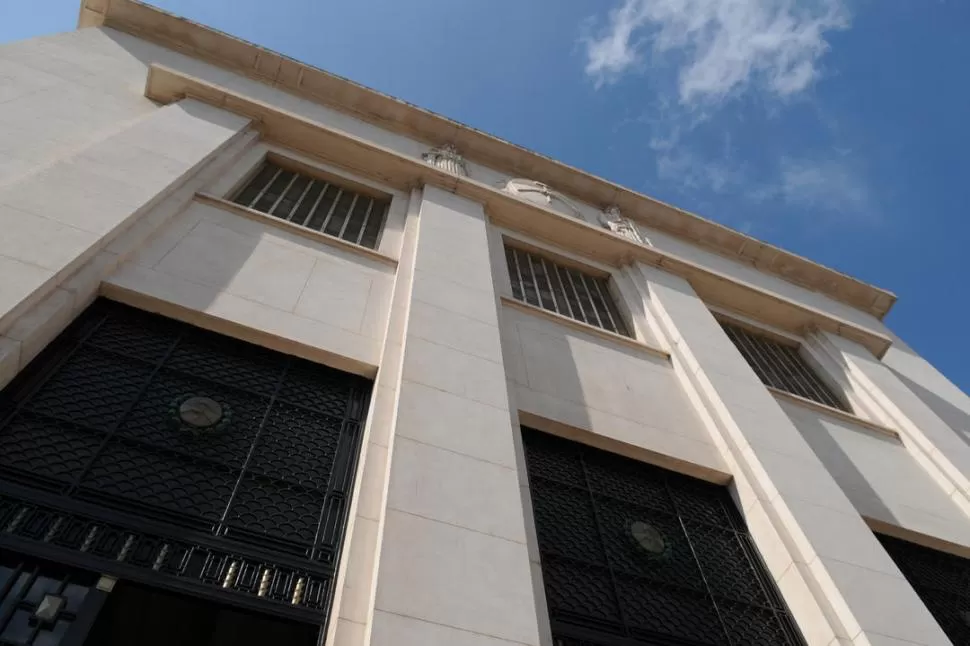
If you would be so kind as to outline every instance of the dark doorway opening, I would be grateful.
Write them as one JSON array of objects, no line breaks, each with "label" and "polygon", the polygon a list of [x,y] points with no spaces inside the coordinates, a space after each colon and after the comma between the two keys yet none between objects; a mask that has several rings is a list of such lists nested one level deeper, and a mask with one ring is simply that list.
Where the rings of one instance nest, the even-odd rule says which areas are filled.
[{"label": "dark doorway opening", "polygon": [[94,624],[85,646],[251,646],[263,646],[267,644],[285,644],[289,646],[316,646],[321,627],[260,613],[248,611],[212,601],[171,592],[127,582],[119,582],[108,597]]}]

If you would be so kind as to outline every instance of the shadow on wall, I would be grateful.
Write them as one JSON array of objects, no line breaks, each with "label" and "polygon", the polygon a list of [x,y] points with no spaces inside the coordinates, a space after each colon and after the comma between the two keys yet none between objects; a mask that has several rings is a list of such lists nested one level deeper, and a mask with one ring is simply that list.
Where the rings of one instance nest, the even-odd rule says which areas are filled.
[{"label": "shadow on wall", "polygon": [[904,374],[893,367],[889,366],[892,371],[908,388],[912,392],[952,429],[961,440],[970,445],[970,413],[964,411],[925,387],[909,378]]},{"label": "shadow on wall", "polygon": [[[791,420],[816,455],[859,512],[863,515],[889,523],[898,524],[897,517],[865,475],[846,452],[820,418],[815,415],[809,414],[794,416],[785,410]],[[873,434],[868,439],[874,442],[883,442],[895,445],[896,441]]]}]

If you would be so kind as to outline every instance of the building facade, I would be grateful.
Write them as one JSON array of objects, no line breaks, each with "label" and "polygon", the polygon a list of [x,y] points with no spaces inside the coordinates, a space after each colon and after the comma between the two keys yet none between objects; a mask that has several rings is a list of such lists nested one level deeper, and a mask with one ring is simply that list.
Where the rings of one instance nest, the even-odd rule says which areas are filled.
[{"label": "building facade", "polygon": [[688,213],[285,57],[130,0],[83,0],[77,31],[0,46],[0,644],[263,644],[525,646],[938,646],[970,643],[970,399],[882,324],[894,295]]}]

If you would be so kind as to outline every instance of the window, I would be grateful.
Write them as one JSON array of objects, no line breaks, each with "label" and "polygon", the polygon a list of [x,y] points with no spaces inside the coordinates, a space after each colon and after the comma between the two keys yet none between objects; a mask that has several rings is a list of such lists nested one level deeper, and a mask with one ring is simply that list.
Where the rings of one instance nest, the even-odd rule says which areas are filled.
[{"label": "window", "polygon": [[273,162],[267,161],[237,195],[233,201],[241,205],[319,232],[340,238],[349,242],[372,249],[376,248],[389,204],[389,199],[380,198],[279,166]]},{"label": "window", "polygon": [[523,440],[544,586],[554,643],[558,646],[604,646],[646,644],[706,646],[800,646],[804,644],[726,488],[523,427]]},{"label": "window", "polygon": [[507,246],[505,250],[513,294],[516,299],[618,334],[631,336],[612,298],[607,278],[593,275],[555,262],[547,258],[519,249]]},{"label": "window", "polygon": [[896,538],[876,534],[876,536],[953,644],[970,644],[970,560]]},{"label": "window", "polygon": [[800,354],[797,347],[751,332],[744,328],[721,321],[721,325],[729,337],[765,385],[847,412],[851,412],[846,405],[822,380]]},{"label": "window", "polygon": [[0,555],[14,546],[28,554],[60,560],[101,573],[171,587],[303,621],[320,622],[329,609],[344,536],[371,384],[360,377],[108,301],[96,301],[0,394]]}]

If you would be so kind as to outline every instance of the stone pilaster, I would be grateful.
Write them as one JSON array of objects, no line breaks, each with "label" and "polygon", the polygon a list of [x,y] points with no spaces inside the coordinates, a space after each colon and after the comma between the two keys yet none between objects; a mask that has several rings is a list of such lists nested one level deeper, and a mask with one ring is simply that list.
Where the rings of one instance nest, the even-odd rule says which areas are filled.
[{"label": "stone pilaster", "polygon": [[434,187],[425,187],[417,221],[417,243],[406,327],[388,485],[370,643],[376,646],[408,644],[538,644],[538,629],[514,449],[515,427],[510,406],[499,335],[498,312],[489,253],[486,218],[482,206]]},{"label": "stone pilaster", "polygon": [[734,476],[737,497],[755,540],[810,645],[865,644],[941,646],[951,644],[837,484],[719,326],[717,321],[685,280],[652,267],[641,265],[645,303],[671,348],[675,369],[704,416]]}]

